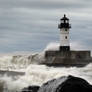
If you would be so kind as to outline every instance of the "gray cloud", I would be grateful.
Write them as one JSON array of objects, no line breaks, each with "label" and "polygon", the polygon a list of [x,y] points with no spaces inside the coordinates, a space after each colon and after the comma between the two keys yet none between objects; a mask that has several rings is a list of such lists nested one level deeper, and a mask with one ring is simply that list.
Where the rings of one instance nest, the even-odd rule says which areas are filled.
[{"label": "gray cloud", "polygon": [[91,40],[92,42],[92,36],[91,38],[92,32],[91,33],[92,27],[92,5],[91,7],[92,1],[90,0],[49,0],[0,0],[0,53],[5,52],[25,51],[40,51],[44,49],[49,42],[59,41],[59,31],[57,27],[59,20],[63,15],[65,12],[69,18],[72,25],[72,28],[70,32],[71,38],[71,42],[72,42],[76,41],[86,46],[87,48],[84,49],[88,49],[88,48],[92,50],[91,45],[92,45]]},{"label": "gray cloud", "polygon": [[90,5],[91,2],[92,4],[92,1],[90,0],[76,0],[78,1],[74,0],[67,0],[69,1],[65,0],[64,1],[62,0],[4,0],[2,1],[0,0],[0,7],[3,8],[17,8],[15,7],[20,8],[22,7],[27,8],[27,7],[33,9],[31,8],[36,9],[58,9],[65,8],[63,9],[68,8],[73,8],[71,9],[76,8],[80,8],[89,7],[88,4]]}]

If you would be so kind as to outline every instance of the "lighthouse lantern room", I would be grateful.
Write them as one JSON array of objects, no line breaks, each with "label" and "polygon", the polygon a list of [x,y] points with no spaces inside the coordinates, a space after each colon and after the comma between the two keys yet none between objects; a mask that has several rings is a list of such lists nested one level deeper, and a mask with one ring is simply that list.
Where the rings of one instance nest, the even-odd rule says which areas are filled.
[{"label": "lighthouse lantern room", "polygon": [[65,14],[64,13],[64,17],[60,19],[60,25],[59,23],[58,27],[60,30],[60,51],[70,51],[70,47],[69,38],[69,30],[71,27],[69,23],[69,19],[67,18]]}]

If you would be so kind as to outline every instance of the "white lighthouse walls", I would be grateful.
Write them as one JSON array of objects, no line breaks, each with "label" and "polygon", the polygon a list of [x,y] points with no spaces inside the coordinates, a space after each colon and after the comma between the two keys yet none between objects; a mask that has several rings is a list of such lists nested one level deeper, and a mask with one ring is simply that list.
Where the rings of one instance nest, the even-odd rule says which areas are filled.
[{"label": "white lighthouse walls", "polygon": [[60,28],[60,46],[70,46],[69,39],[69,29],[62,28],[61,30]]},{"label": "white lighthouse walls", "polygon": [[71,27],[70,23],[69,25],[69,20],[64,13],[64,17],[60,19],[60,25],[59,23],[58,27],[60,30],[60,51],[70,51],[70,47],[69,38],[69,30]]}]

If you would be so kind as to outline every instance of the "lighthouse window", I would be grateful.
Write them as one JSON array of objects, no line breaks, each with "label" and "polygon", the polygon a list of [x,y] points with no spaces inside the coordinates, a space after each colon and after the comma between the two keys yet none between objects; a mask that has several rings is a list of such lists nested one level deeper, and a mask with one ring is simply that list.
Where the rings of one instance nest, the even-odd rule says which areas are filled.
[{"label": "lighthouse window", "polygon": [[65,36],[65,39],[67,39],[67,36]]}]

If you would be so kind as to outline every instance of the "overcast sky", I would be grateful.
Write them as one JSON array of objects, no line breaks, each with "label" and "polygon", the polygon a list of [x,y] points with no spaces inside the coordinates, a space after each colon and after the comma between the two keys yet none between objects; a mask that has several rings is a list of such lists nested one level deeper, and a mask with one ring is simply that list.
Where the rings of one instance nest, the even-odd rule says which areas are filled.
[{"label": "overcast sky", "polygon": [[0,0],[0,53],[7,53],[25,51],[41,51],[51,42],[59,42],[59,31],[58,26],[60,18],[64,17],[63,16],[63,14],[65,14],[70,18],[70,22],[72,26],[70,33],[71,40],[70,41],[72,45],[71,49],[87,49],[92,50],[92,0]]}]

